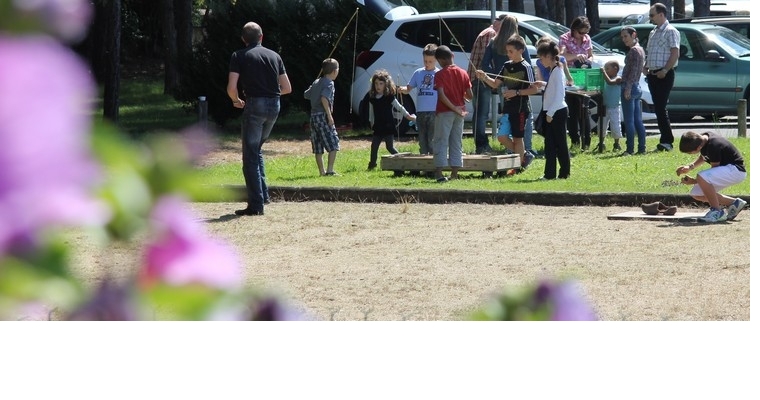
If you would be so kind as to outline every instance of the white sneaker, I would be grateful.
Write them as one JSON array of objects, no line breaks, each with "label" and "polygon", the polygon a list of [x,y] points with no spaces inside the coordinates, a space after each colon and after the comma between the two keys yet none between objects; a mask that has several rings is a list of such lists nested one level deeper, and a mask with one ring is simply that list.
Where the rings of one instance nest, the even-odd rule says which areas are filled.
[{"label": "white sneaker", "polygon": [[747,203],[743,199],[737,198],[731,205],[726,208],[727,220],[734,220],[741,210],[745,207]]},{"label": "white sneaker", "polygon": [[699,218],[699,221],[713,223],[726,221],[727,217],[726,212],[722,209],[717,209],[711,208],[704,217]]}]

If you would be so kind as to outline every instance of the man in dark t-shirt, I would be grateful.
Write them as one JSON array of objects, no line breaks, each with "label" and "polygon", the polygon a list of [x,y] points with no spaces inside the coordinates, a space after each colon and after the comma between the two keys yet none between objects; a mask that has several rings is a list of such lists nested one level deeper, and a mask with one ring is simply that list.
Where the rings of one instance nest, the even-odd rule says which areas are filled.
[{"label": "man in dark t-shirt", "polygon": [[[241,130],[242,135],[243,173],[247,190],[247,205],[245,209],[234,211],[238,215],[263,215],[264,204],[270,201],[265,179],[264,163],[261,148],[271,132],[280,110],[280,96],[290,93],[292,89],[281,58],[277,53],[261,45],[263,34],[261,27],[252,21],[243,26],[241,38],[247,47],[233,53],[230,62],[227,88],[227,92],[235,108],[244,108]],[[238,82],[243,90],[243,100],[238,92]]]}]

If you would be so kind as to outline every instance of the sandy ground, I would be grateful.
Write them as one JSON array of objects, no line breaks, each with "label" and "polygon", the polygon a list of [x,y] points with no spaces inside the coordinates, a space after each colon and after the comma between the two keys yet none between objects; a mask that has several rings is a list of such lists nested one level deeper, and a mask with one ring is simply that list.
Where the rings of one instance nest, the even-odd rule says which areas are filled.
[{"label": "sandy ground", "polygon": [[750,320],[750,256],[749,239],[750,211],[743,212],[734,222],[713,225],[640,220],[626,221],[608,220],[606,216],[631,209],[611,207],[552,207],[521,205],[500,206],[467,204],[434,205],[426,204],[361,204],[313,202],[297,203],[277,202],[267,207],[263,217],[237,217],[231,212],[241,204],[207,203],[193,205],[211,232],[235,245],[244,260],[246,282],[278,290],[316,318],[324,320],[462,320],[492,292],[547,276],[567,276],[579,280],[603,320]]},{"label": "sandy ground", "polygon": [[[242,258],[246,283],[277,291],[313,318],[323,320],[461,320],[496,291],[507,286],[520,285],[549,275],[578,279],[602,320],[750,320],[750,210],[743,211],[734,222],[717,224],[679,223],[640,220],[620,221],[607,219],[608,215],[632,210],[624,207],[553,207],[526,205],[447,204],[441,205],[412,203],[390,204],[275,201],[266,208],[266,216],[237,217],[233,210],[244,207],[243,203],[198,203],[191,205],[212,234],[232,243]],[[116,276],[127,276],[134,271],[135,244],[102,252],[86,247],[82,249],[82,275],[87,281],[96,282],[105,271]],[[311,152],[307,141],[267,144],[269,156]],[[239,159],[239,145],[232,143],[209,157],[209,162]]]}]

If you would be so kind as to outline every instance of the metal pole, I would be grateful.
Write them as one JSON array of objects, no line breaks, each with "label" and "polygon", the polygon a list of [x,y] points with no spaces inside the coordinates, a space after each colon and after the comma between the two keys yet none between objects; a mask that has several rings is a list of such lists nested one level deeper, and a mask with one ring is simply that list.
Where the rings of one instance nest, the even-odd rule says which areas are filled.
[{"label": "metal pole", "polygon": [[738,137],[746,137],[747,129],[747,103],[746,99],[741,99],[737,101],[738,123]]},{"label": "metal pole", "polygon": [[[498,110],[498,103],[499,99],[498,94],[491,96],[491,104],[490,108],[491,110],[491,119],[492,127],[491,125],[492,136],[496,137],[497,132]],[[496,16],[496,0],[491,0],[491,21],[495,20]]]},{"label": "metal pole", "polygon": [[208,128],[208,104],[205,96],[199,96],[198,99],[199,100],[198,111],[199,124],[204,130]]}]

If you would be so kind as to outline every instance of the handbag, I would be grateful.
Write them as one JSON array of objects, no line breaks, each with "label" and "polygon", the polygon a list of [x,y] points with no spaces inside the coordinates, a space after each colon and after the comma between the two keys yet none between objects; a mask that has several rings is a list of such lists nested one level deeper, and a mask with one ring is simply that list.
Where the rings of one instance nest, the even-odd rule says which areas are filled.
[{"label": "handbag", "polygon": [[537,134],[542,135],[540,136],[545,136],[546,113],[546,110],[541,110],[538,115],[535,121],[534,122],[534,128]]}]

